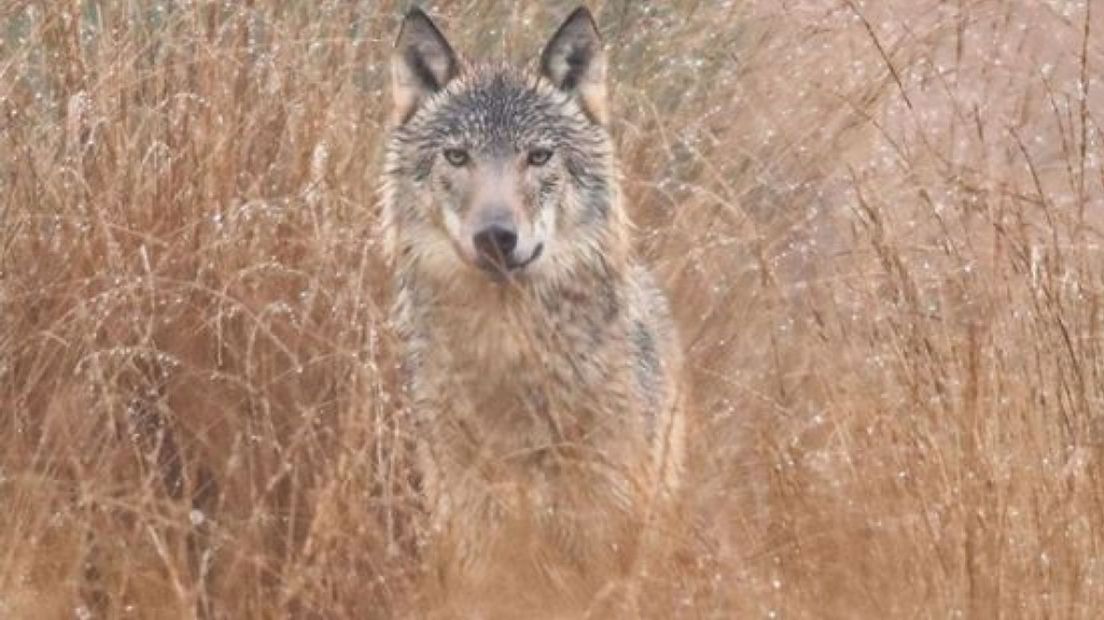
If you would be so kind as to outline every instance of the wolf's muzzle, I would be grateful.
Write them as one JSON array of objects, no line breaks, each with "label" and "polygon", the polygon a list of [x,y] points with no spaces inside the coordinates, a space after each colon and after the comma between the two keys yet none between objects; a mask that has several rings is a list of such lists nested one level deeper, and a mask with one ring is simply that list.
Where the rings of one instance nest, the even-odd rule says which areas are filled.
[{"label": "wolf's muzzle", "polygon": [[518,245],[518,234],[512,226],[496,223],[488,226],[476,233],[473,237],[473,242],[477,255],[477,264],[481,269],[499,276],[505,276],[510,272],[522,269],[539,258],[543,251],[543,244],[538,244],[528,256],[519,258],[514,255]]},{"label": "wolf's muzzle", "polygon": [[492,224],[476,233],[473,238],[474,247],[482,260],[487,260],[508,267],[513,252],[517,245],[518,237],[516,229],[502,224]]}]

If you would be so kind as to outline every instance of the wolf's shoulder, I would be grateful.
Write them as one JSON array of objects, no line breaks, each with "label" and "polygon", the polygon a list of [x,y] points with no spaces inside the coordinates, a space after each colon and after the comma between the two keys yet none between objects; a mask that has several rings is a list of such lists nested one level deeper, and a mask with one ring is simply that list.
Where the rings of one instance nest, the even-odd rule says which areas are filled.
[{"label": "wolf's shoulder", "polygon": [[678,339],[668,297],[655,275],[652,271],[642,264],[635,263],[630,266],[626,296],[626,309],[630,323],[635,355],[646,358],[653,356],[668,363],[675,363],[679,350]]}]

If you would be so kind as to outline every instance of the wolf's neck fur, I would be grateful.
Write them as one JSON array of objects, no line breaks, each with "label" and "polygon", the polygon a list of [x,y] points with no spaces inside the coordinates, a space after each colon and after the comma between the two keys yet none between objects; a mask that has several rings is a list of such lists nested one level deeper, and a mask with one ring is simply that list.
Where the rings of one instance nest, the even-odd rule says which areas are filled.
[{"label": "wolf's neck fur", "polygon": [[473,270],[448,283],[429,281],[429,274],[418,273],[417,265],[411,265],[412,282],[421,290],[419,296],[430,336],[428,356],[448,356],[455,371],[487,373],[490,380],[497,373],[511,374],[525,367],[538,366],[550,360],[536,359],[538,350],[547,356],[550,343],[561,357],[584,356],[598,348],[619,325],[627,270],[621,261],[613,262],[598,254],[588,260],[579,261],[567,276],[544,279],[522,279],[516,282],[496,282]]},{"label": "wolf's neck fur", "polygon": [[446,401],[438,404],[453,422],[463,420],[489,455],[529,454],[540,446],[582,445],[605,435],[594,421],[599,411],[624,409],[612,374],[621,372],[612,351],[626,340],[625,303],[626,287],[625,274],[602,258],[579,264],[570,277],[545,282],[495,283],[474,270],[474,280],[453,287],[424,290],[422,376],[448,382],[448,386],[433,392],[448,395]]}]

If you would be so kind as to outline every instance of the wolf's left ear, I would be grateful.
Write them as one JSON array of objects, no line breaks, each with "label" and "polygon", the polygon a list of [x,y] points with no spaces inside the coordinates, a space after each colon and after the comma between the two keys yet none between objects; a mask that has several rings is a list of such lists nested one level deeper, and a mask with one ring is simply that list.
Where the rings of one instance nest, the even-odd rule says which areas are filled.
[{"label": "wolf's left ear", "polygon": [[409,120],[424,99],[442,88],[459,73],[459,63],[456,55],[443,35],[428,16],[418,8],[413,8],[404,19],[392,55],[392,66],[394,109],[394,119],[400,124]]},{"label": "wolf's left ear", "polygon": [[606,57],[595,21],[586,7],[580,7],[569,16],[552,37],[541,54],[541,70],[543,75],[562,90],[573,94],[578,100],[582,108],[595,123],[605,126],[609,117],[606,83]]}]

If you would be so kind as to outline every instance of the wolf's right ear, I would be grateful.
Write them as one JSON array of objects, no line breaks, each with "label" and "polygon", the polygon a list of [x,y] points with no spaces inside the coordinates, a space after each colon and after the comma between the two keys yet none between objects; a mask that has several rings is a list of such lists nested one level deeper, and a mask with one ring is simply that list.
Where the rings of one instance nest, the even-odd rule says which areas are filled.
[{"label": "wolf's right ear", "polygon": [[413,8],[405,16],[392,53],[392,72],[394,107],[393,117],[398,124],[405,123],[414,113],[425,98],[441,89],[460,72],[458,58],[441,32],[421,9]]}]

